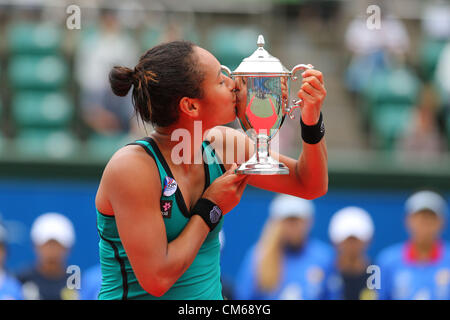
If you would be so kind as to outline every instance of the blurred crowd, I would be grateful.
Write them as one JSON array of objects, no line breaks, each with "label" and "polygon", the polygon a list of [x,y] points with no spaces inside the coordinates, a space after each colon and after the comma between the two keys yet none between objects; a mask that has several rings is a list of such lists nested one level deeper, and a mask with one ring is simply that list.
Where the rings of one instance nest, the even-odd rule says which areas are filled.
[{"label": "blurred crowd", "polygon": [[[5,8],[2,16],[1,31],[3,38],[0,68],[0,76],[6,84],[1,92],[0,107],[3,126],[0,135],[0,140],[9,142],[11,148],[21,156],[34,157],[42,156],[58,159],[70,159],[86,153],[91,156],[107,158],[119,147],[136,138],[147,134],[150,128],[135,117],[130,95],[123,97],[118,97],[113,94],[109,86],[108,75],[113,66],[118,65],[133,67],[138,61],[140,55],[153,46],[161,42],[184,38],[178,24],[167,21],[160,26],[158,19],[150,19],[151,23],[128,26],[123,23],[123,11],[107,8],[95,10],[86,9],[83,13],[83,27],[79,30],[68,30],[63,23],[67,17],[61,8],[56,8],[64,14],[63,19],[57,16],[46,19],[52,8],[36,6],[17,8]],[[139,17],[139,12],[131,12]],[[89,19],[89,14],[95,16]]]},{"label": "blurred crowd", "polygon": [[[118,147],[134,138],[147,134],[151,129],[135,117],[130,96],[121,98],[113,95],[109,87],[108,74],[113,65],[134,66],[142,53],[158,43],[178,39],[190,40],[212,51],[223,64],[233,68],[254,51],[256,35],[262,30],[248,24],[236,25],[230,13],[229,23],[212,23],[208,30],[200,30],[195,12],[167,13],[163,11],[144,10],[139,1],[105,6],[82,8],[81,28],[72,30],[65,26],[68,15],[61,7],[42,6],[36,0],[34,5],[0,6],[1,23],[0,78],[5,85],[0,92],[0,118],[3,126],[0,132],[0,147],[9,146],[18,153],[29,157],[40,156],[67,159],[86,154],[106,158]],[[342,39],[345,46],[339,47],[335,41],[336,65],[344,64],[343,75],[327,75],[328,81],[338,81],[338,89],[348,93],[348,102],[361,119],[360,134],[367,138],[369,148],[393,151],[427,157],[439,155],[447,151],[450,140],[450,84],[449,74],[450,56],[450,6],[447,1],[433,0],[420,4],[420,16],[409,19],[397,17],[398,8],[388,1],[376,1],[380,16],[365,11],[372,2],[358,3],[359,12],[344,11],[345,4],[341,1],[324,1],[314,5],[307,1],[296,4],[272,6],[300,29],[299,37],[310,36],[301,29],[310,30],[315,25],[321,25],[320,34],[332,32],[332,25],[339,26],[344,20],[346,25],[341,35],[329,34],[328,38]],[[308,50],[321,50],[312,37],[304,46]],[[280,48],[271,48],[270,52],[280,52]]]},{"label": "blurred crowd", "polygon": [[423,190],[410,195],[405,204],[405,225],[410,238],[404,242],[392,245],[382,250],[373,262],[369,260],[367,249],[376,230],[370,213],[361,207],[349,206],[338,210],[331,218],[328,229],[331,245],[310,237],[309,232],[314,222],[314,202],[280,194],[273,201],[269,210],[269,217],[258,241],[249,251],[241,266],[232,297],[234,299],[305,300],[400,300],[431,299],[446,300],[450,299],[450,244],[440,240],[447,214],[447,203],[438,193],[428,190]]},{"label": "blurred crowd", "polygon": [[378,149],[399,151],[407,156],[432,157],[446,152],[450,144],[450,106],[449,75],[448,71],[450,46],[450,4],[446,1],[424,1],[420,21],[418,34],[408,32],[407,21],[396,16],[388,2],[380,3],[379,9],[381,14],[378,27],[371,19],[356,17],[349,24],[345,34],[345,42],[350,58],[345,75],[346,87],[359,111],[364,130],[368,134],[371,146]]},{"label": "blurred crowd", "polygon": [[[314,223],[315,206],[313,201],[286,195],[277,195],[270,204],[268,218],[257,242],[248,251],[241,264],[239,273],[233,283],[223,280],[223,294],[226,300],[371,300],[450,299],[450,244],[444,241],[441,236],[448,218],[448,204],[438,192],[428,190],[414,192],[405,202],[404,219],[409,238],[403,242],[391,245],[380,252],[373,262],[368,256],[367,249],[376,231],[371,214],[361,207],[347,206],[334,213],[328,225],[329,243],[310,237],[309,233]],[[96,300],[100,289],[102,280],[101,266],[97,264],[77,274],[68,272],[67,259],[75,242],[75,231],[71,221],[60,213],[51,212],[40,215],[33,223],[30,235],[35,250],[35,262],[23,270],[17,270],[13,273],[5,269],[8,252],[8,230],[0,224],[0,299],[59,300],[73,299]],[[222,232],[220,239],[223,248],[225,236]]]}]

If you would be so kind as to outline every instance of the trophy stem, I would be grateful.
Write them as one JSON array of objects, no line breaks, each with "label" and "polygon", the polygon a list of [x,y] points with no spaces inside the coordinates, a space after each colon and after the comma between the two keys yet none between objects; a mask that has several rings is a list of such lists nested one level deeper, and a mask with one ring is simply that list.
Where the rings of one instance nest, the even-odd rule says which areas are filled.
[{"label": "trophy stem", "polygon": [[289,174],[289,170],[284,164],[277,161],[270,156],[269,151],[269,137],[264,134],[258,134],[256,137],[256,151],[254,155],[246,162],[241,165],[237,170],[237,174],[244,174],[267,175],[274,175]]},{"label": "trophy stem", "polygon": [[266,163],[268,162],[269,154],[269,146],[268,135],[258,134],[256,137],[256,150],[257,148],[256,154],[256,158],[258,163]]}]

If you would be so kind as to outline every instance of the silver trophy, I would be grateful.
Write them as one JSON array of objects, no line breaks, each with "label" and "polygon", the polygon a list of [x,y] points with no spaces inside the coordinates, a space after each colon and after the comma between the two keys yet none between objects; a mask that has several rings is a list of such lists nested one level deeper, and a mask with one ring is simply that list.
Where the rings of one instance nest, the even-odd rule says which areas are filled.
[{"label": "silver trophy", "polygon": [[294,117],[293,110],[302,107],[302,99],[294,100],[292,106],[288,103],[290,80],[297,81],[296,72],[311,69],[312,65],[298,64],[290,71],[285,68],[279,59],[270,55],[264,48],[264,37],[259,35],[257,42],[258,47],[252,55],[244,59],[233,72],[227,66],[222,66],[222,71],[234,79],[239,90],[239,100],[237,104],[237,117],[242,128],[252,140],[256,141],[256,153],[236,170],[238,174],[253,174],[264,175],[289,174],[289,170],[286,165],[272,158],[269,151],[269,142],[278,132],[287,113],[292,120]]}]

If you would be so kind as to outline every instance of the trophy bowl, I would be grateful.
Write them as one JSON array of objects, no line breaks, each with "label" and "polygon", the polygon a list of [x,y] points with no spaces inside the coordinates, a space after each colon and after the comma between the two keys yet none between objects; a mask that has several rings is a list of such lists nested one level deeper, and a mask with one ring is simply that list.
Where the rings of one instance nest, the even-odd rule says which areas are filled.
[{"label": "trophy bowl", "polygon": [[260,34],[257,41],[258,48],[252,55],[242,61],[235,71],[231,71],[227,66],[222,66],[222,70],[235,81],[239,97],[236,108],[237,117],[242,128],[251,139],[255,141],[256,149],[255,154],[246,162],[240,165],[236,172],[240,174],[254,174],[263,175],[290,174],[287,166],[271,157],[269,144],[271,139],[277,134],[283,123],[287,113],[293,119],[293,110],[302,107],[302,99],[294,100],[291,106],[288,102],[290,82],[298,79],[294,74],[298,71],[314,68],[310,65],[298,64],[290,71],[286,69],[278,59],[270,55],[264,48],[264,37]]}]

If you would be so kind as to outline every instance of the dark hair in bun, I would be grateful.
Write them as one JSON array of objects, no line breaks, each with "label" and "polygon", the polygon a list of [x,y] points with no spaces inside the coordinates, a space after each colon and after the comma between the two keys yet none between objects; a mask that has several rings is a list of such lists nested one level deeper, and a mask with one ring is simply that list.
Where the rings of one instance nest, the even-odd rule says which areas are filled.
[{"label": "dark hair in bun", "polygon": [[198,67],[198,62],[194,54],[194,44],[187,41],[174,41],[155,46],[142,55],[134,70],[123,66],[114,66],[109,75],[109,79],[112,91],[120,97],[126,96],[133,85],[132,99],[135,111],[145,121],[161,127],[170,125],[177,121],[179,116],[179,102],[183,97],[202,98],[201,83],[205,77]]}]

